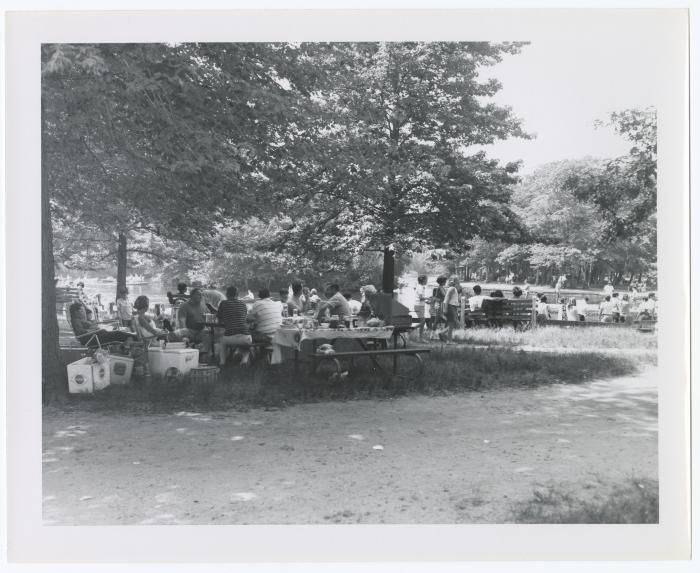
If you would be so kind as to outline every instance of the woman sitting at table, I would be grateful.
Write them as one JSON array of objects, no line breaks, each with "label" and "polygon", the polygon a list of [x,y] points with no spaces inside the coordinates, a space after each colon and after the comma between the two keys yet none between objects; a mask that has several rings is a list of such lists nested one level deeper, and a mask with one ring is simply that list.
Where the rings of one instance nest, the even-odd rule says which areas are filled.
[{"label": "woman sitting at table", "polygon": [[152,318],[146,314],[150,306],[150,302],[147,296],[143,295],[137,297],[134,303],[134,307],[137,313],[132,323],[135,330],[143,341],[148,343],[154,340],[164,340],[172,342],[180,340],[180,337],[166,330],[158,328]]},{"label": "woman sitting at table", "polygon": [[358,312],[358,317],[362,323],[366,322],[373,314],[373,310],[369,298],[377,294],[377,289],[372,285],[366,285],[360,288],[361,296],[361,306]]}]

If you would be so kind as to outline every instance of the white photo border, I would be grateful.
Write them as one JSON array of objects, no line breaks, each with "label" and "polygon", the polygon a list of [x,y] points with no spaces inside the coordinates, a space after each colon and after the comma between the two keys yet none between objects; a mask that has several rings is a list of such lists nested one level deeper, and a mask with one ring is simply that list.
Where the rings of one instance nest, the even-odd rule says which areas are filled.
[{"label": "white photo border", "polygon": [[[689,255],[688,42],[687,11],[680,9],[638,10],[539,10],[501,9],[497,10],[237,11],[10,13],[7,18],[6,101],[6,293],[22,292],[22,300],[36,303],[7,305],[7,379],[8,559],[19,562],[228,562],[542,560],[632,560],[687,559],[690,551]],[[592,33],[613,43],[625,32],[645,34],[658,45],[658,58],[647,66],[655,81],[659,128],[658,153],[659,291],[670,294],[660,297],[659,352],[659,423],[660,524],[656,525],[418,525],[150,526],[80,527],[42,526],[41,461],[41,365],[35,343],[41,322],[40,117],[40,47],[41,43],[86,42],[225,41],[521,40],[534,41],[542,37],[585,42]]]}]

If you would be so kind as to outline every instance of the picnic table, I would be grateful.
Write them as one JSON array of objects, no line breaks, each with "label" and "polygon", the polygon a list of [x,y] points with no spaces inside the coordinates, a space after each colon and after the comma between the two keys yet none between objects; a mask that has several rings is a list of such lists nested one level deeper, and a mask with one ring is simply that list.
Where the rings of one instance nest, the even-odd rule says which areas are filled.
[{"label": "picnic table", "polygon": [[[377,370],[383,370],[377,358],[382,355],[392,356],[393,360],[393,373],[397,374],[397,362],[399,356],[406,355],[417,359],[421,373],[423,365],[419,354],[430,352],[428,348],[398,348],[393,325],[376,327],[342,328],[335,329],[327,328],[307,329],[309,328],[281,327],[272,338],[272,345],[273,349],[271,363],[278,364],[282,362],[282,347],[293,348],[295,353],[295,372],[298,372],[299,356],[304,340],[310,340],[313,344],[313,351],[307,356],[312,360],[329,360],[335,363],[338,375],[341,373],[339,358],[347,358],[351,360],[356,357],[365,356],[371,359]],[[316,343],[320,340],[333,343],[341,338],[355,341],[360,348],[354,351],[323,353],[316,353]],[[382,348],[375,346],[369,347],[369,341],[382,343]],[[394,338],[394,349],[387,348],[387,342]]]},{"label": "picnic table", "polygon": [[272,345],[273,349],[271,363],[279,365],[282,361],[282,346],[295,349],[295,360],[298,360],[298,354],[304,341],[311,340],[314,344],[314,353],[317,340],[332,341],[340,339],[349,339],[357,341],[363,350],[367,349],[366,340],[390,340],[393,334],[393,326],[383,326],[381,327],[364,327],[352,329],[326,328],[307,329],[294,327],[282,327],[272,336]]}]

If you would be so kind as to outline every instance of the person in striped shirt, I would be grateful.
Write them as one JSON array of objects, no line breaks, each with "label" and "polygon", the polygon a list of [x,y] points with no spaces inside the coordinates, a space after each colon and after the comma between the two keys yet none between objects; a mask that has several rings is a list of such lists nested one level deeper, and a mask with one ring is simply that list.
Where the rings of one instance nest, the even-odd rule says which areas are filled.
[{"label": "person in striped shirt", "polygon": [[277,330],[281,326],[282,320],[281,306],[279,302],[275,301],[270,298],[270,292],[268,288],[261,288],[258,294],[260,299],[255,301],[251,310],[248,315],[248,322],[251,323],[251,331],[252,337],[255,342],[270,342],[272,337]]},{"label": "person in striped shirt", "polygon": [[244,347],[241,351],[242,356],[241,363],[246,364],[249,359],[249,352],[247,348],[252,342],[252,337],[247,322],[247,308],[246,304],[237,298],[238,292],[236,286],[228,286],[226,293],[227,299],[220,302],[217,312],[217,316],[219,320],[224,326],[225,331],[220,340],[221,347],[219,355],[220,366],[224,366],[226,361],[229,347]]}]

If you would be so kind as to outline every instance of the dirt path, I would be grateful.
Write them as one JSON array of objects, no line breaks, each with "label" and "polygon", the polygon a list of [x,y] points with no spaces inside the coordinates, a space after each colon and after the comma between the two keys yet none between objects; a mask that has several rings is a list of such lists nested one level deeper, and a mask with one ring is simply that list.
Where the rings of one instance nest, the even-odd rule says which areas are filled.
[{"label": "dirt path", "polygon": [[551,482],[575,484],[578,492],[602,487],[598,479],[618,481],[630,476],[657,478],[657,370],[650,369],[642,376],[570,386],[460,394],[448,397],[411,397],[388,401],[364,401],[299,405],[285,410],[145,415],[46,412],[44,418],[44,516],[46,524],[361,523],[503,523],[512,520],[513,503],[531,498],[533,489]]}]

